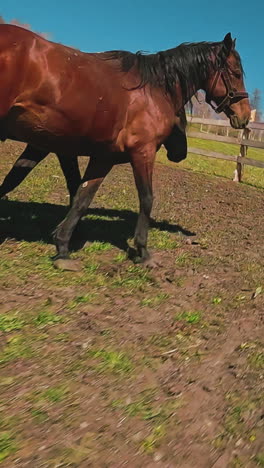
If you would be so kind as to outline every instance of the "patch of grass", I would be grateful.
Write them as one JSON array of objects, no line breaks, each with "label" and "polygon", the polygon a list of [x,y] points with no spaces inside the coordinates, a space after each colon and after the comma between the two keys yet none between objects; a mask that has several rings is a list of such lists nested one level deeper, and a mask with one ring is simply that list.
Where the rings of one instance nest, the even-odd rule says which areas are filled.
[{"label": "patch of grass", "polygon": [[100,372],[111,372],[117,374],[125,374],[131,372],[133,365],[130,359],[125,353],[121,352],[111,351],[103,349],[99,350],[88,351],[88,355],[91,357],[100,360],[100,363],[95,368]]},{"label": "patch of grass", "polygon": [[180,244],[170,233],[165,231],[161,231],[158,229],[151,228],[149,235],[149,246],[160,250],[170,250],[178,248]]},{"label": "patch of grass", "polygon": [[244,467],[245,465],[242,459],[236,455],[235,455],[233,459],[231,460],[230,464],[230,468],[237,468]]},{"label": "patch of grass", "polygon": [[102,336],[106,336],[106,337],[111,335],[113,334],[113,330],[109,328],[102,330],[100,332],[101,337]]},{"label": "patch of grass", "polygon": [[61,385],[57,386],[51,387],[46,390],[40,394],[41,398],[42,398],[52,403],[55,403],[60,402],[65,399],[69,392],[69,390],[67,386],[63,385]]},{"label": "patch of grass", "polygon": [[240,294],[236,296],[235,295],[234,302],[239,304],[245,302],[247,298],[244,294]]},{"label": "patch of grass", "polygon": [[161,408],[155,409],[153,407],[154,398],[156,390],[154,389],[148,389],[140,394],[139,398],[136,401],[129,403],[122,402],[122,400],[114,400],[111,405],[114,409],[118,408],[123,410],[129,417],[133,417],[138,416],[144,420],[148,420],[153,419],[159,416],[161,412]]},{"label": "patch of grass", "polygon": [[69,306],[71,309],[74,308],[80,304],[86,303],[91,303],[96,296],[96,294],[94,293],[89,293],[82,296],[76,296],[71,302]]},{"label": "patch of grass", "polygon": [[64,320],[65,319],[61,316],[57,315],[50,311],[44,309],[39,312],[37,316],[34,320],[34,324],[38,326],[39,328],[43,328],[49,325],[54,325],[60,323],[62,323]]},{"label": "patch of grass", "polygon": [[175,278],[173,282],[176,285],[174,286],[181,287],[183,286],[186,279],[186,277],[184,276],[179,276],[175,277]]},{"label": "patch of grass", "polygon": [[241,395],[236,392],[228,392],[226,395],[226,400],[228,401],[229,405],[224,421],[224,436],[231,437],[238,436],[242,437],[252,443],[256,440],[257,435],[252,429],[248,430],[249,429],[246,421],[249,417],[249,415],[253,415],[258,409],[262,408],[263,404],[263,394],[259,394],[254,398],[248,398],[248,395]]},{"label": "patch of grass", "polygon": [[27,399],[33,404],[31,411],[32,416],[40,419],[44,419],[44,413],[46,414],[44,407],[45,408],[48,403],[56,404],[61,402],[65,400],[69,394],[69,389],[67,385],[60,384],[62,385],[52,386],[42,391],[36,391],[32,392],[27,395]]},{"label": "patch of grass", "polygon": [[13,377],[1,377],[0,380],[0,386],[4,386],[3,387],[12,385],[15,381],[15,378]]},{"label": "patch of grass", "polygon": [[172,338],[166,335],[160,334],[155,334],[150,337],[148,341],[149,344],[154,345],[160,348],[166,348],[166,347],[171,345],[172,339]]},{"label": "patch of grass", "polygon": [[0,463],[17,450],[16,443],[15,445],[14,438],[10,432],[3,431],[5,432],[0,432]]},{"label": "patch of grass", "polygon": [[177,321],[181,321],[185,322],[189,324],[197,324],[201,322],[201,312],[197,311],[192,311],[188,312],[185,312],[175,315],[174,320]]},{"label": "patch of grass", "polygon": [[175,263],[178,267],[182,267],[186,266],[187,262],[188,264],[190,259],[190,254],[185,252],[183,253],[182,253],[175,258]]},{"label": "patch of grass", "polygon": [[[157,411],[157,412],[152,409],[151,405],[144,401],[138,401],[132,403],[125,406],[122,406],[121,402],[119,407],[117,404],[116,406],[119,409],[123,409],[126,414],[130,417],[140,416],[141,419],[146,420],[150,420],[155,418],[159,416],[160,414],[160,410]],[[114,404],[113,402],[113,406],[114,408]]]},{"label": "patch of grass", "polygon": [[219,305],[222,301],[222,298],[217,296],[212,299],[212,303],[215,305]]},{"label": "patch of grass", "polygon": [[97,271],[99,267],[98,263],[93,262],[89,261],[89,262],[85,264],[85,273],[89,275],[91,278],[96,272],[97,274]]},{"label": "patch of grass", "polygon": [[264,370],[264,352],[254,352],[256,353],[252,353],[248,358],[248,361],[251,368],[258,370]]},{"label": "patch of grass", "polygon": [[0,314],[0,331],[7,332],[9,332],[22,329],[25,323],[19,316],[18,318],[18,313],[14,314],[7,313],[4,313]]},{"label": "patch of grass", "polygon": [[264,467],[264,452],[262,453],[257,454],[254,458],[255,463],[256,461],[257,466]]},{"label": "patch of grass", "polygon": [[21,335],[16,335],[7,340],[7,343],[0,354],[0,365],[1,365],[20,358],[28,358],[32,356],[32,350],[29,344],[27,338]]},{"label": "patch of grass", "polygon": [[130,265],[125,272],[119,273],[116,277],[113,282],[113,286],[118,287],[123,287],[127,288],[131,290],[137,289],[143,291],[144,291],[144,287],[148,284],[152,284],[153,280],[148,271],[139,266]]},{"label": "patch of grass", "polygon": [[166,400],[162,402],[156,401],[157,389],[155,388],[151,388],[145,390],[139,394],[136,400],[128,403],[119,399],[120,400],[114,400],[111,404],[112,409],[119,409],[123,410],[126,415],[130,417],[140,417],[140,419],[147,421],[154,420],[159,422],[159,424],[163,423],[173,415],[178,408],[182,406],[182,402],[180,399],[176,399]]},{"label": "patch of grass", "polygon": [[127,254],[125,253],[121,252],[117,254],[113,259],[114,262],[117,263],[123,263],[126,259],[127,261]]},{"label": "patch of grass", "polygon": [[236,434],[238,430],[241,426],[243,423],[242,413],[243,409],[242,406],[235,406],[230,409],[225,419],[225,428],[228,433],[232,434]]},{"label": "patch of grass", "polygon": [[85,247],[84,249],[85,253],[90,253],[104,251],[110,250],[114,247],[109,243],[107,242],[93,241],[90,245]]},{"label": "patch of grass", "polygon": [[175,259],[175,265],[180,268],[188,266],[196,267],[202,264],[204,261],[202,257],[194,256],[192,255],[188,252],[181,252]]},{"label": "patch of grass", "polygon": [[160,305],[160,304],[164,302],[170,297],[169,294],[165,293],[160,293],[153,297],[145,298],[142,299],[140,303],[141,306],[144,307],[156,307]]},{"label": "patch of grass", "polygon": [[31,415],[35,421],[39,424],[41,424],[49,420],[49,417],[47,412],[40,409],[34,409],[34,408],[30,410]]},{"label": "patch of grass", "polygon": [[67,332],[63,333],[60,333],[55,336],[54,341],[59,342],[64,342],[66,343],[70,341],[70,337],[69,333],[65,333]]},{"label": "patch of grass", "polygon": [[166,425],[162,424],[161,425],[157,425],[152,431],[150,435],[144,439],[141,443],[141,449],[142,451],[147,453],[151,453],[160,445],[161,441],[164,437],[166,434],[165,426]]},{"label": "patch of grass", "polygon": [[247,353],[247,360],[249,365],[251,369],[256,370],[263,370],[264,368],[264,357],[263,346],[261,343],[257,342],[245,342],[240,345],[240,349],[243,353]]}]

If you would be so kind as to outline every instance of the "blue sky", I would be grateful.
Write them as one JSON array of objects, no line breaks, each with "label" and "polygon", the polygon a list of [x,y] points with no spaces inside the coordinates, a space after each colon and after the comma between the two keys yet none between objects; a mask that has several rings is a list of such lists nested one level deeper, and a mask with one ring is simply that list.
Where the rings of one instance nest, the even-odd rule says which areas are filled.
[{"label": "blue sky", "polygon": [[140,50],[154,52],[173,47],[183,42],[210,41],[216,41],[221,40],[227,32],[231,32],[233,37],[237,37],[237,49],[241,55],[246,75],[246,86],[250,94],[256,87],[262,91],[262,108],[264,108],[264,56],[263,52],[264,34],[264,0],[255,0],[251,3],[244,0],[190,0],[186,1],[170,0],[100,0],[94,1],[82,0],[9,0],[0,6],[0,13],[7,22],[13,19],[18,20],[23,23],[29,23],[32,29],[39,32],[49,32],[51,40],[75,47],[85,51],[100,51],[113,49]]}]

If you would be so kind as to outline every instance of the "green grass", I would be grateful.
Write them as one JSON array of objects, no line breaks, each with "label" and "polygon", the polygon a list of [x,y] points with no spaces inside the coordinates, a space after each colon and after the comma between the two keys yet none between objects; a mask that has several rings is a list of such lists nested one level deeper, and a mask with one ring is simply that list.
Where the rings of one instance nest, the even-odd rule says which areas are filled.
[{"label": "green grass", "polygon": [[35,325],[36,325],[41,328],[43,328],[49,325],[54,325],[60,323],[62,323],[64,321],[63,317],[53,313],[53,312],[43,309],[45,310],[40,311],[37,316],[34,320]]},{"label": "green grass", "polygon": [[14,439],[11,433],[6,431],[4,432],[0,432],[0,463],[3,461],[14,452],[15,452],[17,448],[15,444]]},{"label": "green grass", "polygon": [[6,313],[0,314],[0,331],[7,332],[9,332],[22,329],[25,323],[19,316],[18,312],[14,314],[10,313]]},{"label": "green grass", "polygon": [[195,268],[202,264],[203,263],[203,259],[201,257],[193,256],[189,253],[187,252],[183,252],[176,256],[175,261],[175,263],[176,267],[183,268],[185,268],[189,266]]},{"label": "green grass", "polygon": [[259,370],[259,371],[264,370],[264,352],[254,352],[256,353],[252,353],[248,358],[248,361],[252,369]]},{"label": "green grass", "polygon": [[254,458],[255,463],[256,461],[257,466],[262,467],[264,467],[264,452],[262,453],[257,454]]},{"label": "green grass", "polygon": [[215,305],[217,305],[221,304],[222,300],[222,298],[217,296],[216,296],[212,299],[212,303]]},{"label": "green grass", "polygon": [[193,311],[189,312],[185,312],[175,315],[174,320],[177,321],[181,321],[185,322],[189,324],[197,324],[201,322],[201,312],[197,311]]},{"label": "green grass", "polygon": [[113,247],[110,243],[106,242],[93,241],[90,245],[85,247],[84,250],[87,253],[99,252],[102,251],[111,250]]},{"label": "green grass", "polygon": [[144,439],[141,443],[141,447],[142,451],[147,453],[151,453],[157,448],[158,448],[162,440],[166,434],[166,430],[164,425],[162,423],[161,425],[157,425],[152,431],[150,435]]},{"label": "green grass", "polygon": [[144,292],[146,285],[153,283],[153,280],[148,271],[140,266],[130,265],[126,270],[117,274],[113,282],[113,286],[118,287],[126,288],[130,290],[138,289]]},{"label": "green grass", "polygon": [[225,398],[228,405],[226,411],[223,425],[224,429],[222,436],[222,441],[235,437],[237,438],[242,437],[246,442],[246,440],[253,445],[257,439],[258,441],[262,431],[256,426],[253,427],[248,424],[249,415],[253,415],[259,409],[263,407],[263,395],[262,391],[253,397],[247,392],[227,392]]},{"label": "green grass", "polygon": [[162,334],[154,334],[149,338],[148,343],[155,346],[159,348],[165,348],[171,345],[172,341],[172,337]]},{"label": "green grass", "polygon": [[118,400],[114,400],[110,406],[114,409],[122,409],[128,417],[133,417],[138,416],[144,420],[150,420],[159,417],[161,414],[161,408],[154,408],[153,403],[154,403],[155,389],[153,390],[150,389],[142,393],[136,401],[126,404],[125,402]]},{"label": "green grass", "polygon": [[28,358],[32,356],[32,350],[30,346],[26,337],[21,335],[16,335],[7,340],[7,344],[5,345],[3,349],[0,353],[0,365],[1,365],[20,358]]},{"label": "green grass", "polygon": [[171,297],[166,293],[160,293],[155,296],[151,297],[146,297],[141,300],[140,305],[143,307],[157,307]]},{"label": "green grass", "polygon": [[65,399],[68,393],[69,393],[69,389],[64,385],[59,385],[61,386],[57,386],[51,387],[40,394],[40,398],[42,398],[48,401],[48,402],[55,403],[60,402]]},{"label": "green grass", "polygon": [[150,388],[141,392],[134,401],[128,402],[120,400],[116,400],[112,401],[111,406],[114,409],[118,409],[123,411],[127,416],[132,417],[138,417],[145,421],[154,421],[156,425],[158,420],[158,424],[164,423],[174,414],[176,410],[182,406],[182,399],[167,399],[161,402],[157,399],[158,392],[158,388]]},{"label": "green grass", "polygon": [[33,420],[39,424],[41,424],[49,420],[49,417],[47,412],[40,409],[36,409],[32,408],[30,411],[31,417],[32,415]]},{"label": "green grass", "polygon": [[170,250],[178,248],[180,244],[180,242],[175,239],[175,234],[173,235],[168,232],[159,230],[159,229],[152,228],[149,233],[149,240],[148,242],[150,247],[153,248],[161,250]]},{"label": "green grass", "polygon": [[97,360],[99,360],[99,364],[96,365],[95,369],[100,372],[110,372],[116,374],[125,374],[129,373],[133,369],[133,365],[130,359],[125,353],[121,352],[106,350],[102,349],[100,350],[92,350],[88,352],[88,356],[89,356]]},{"label": "green grass", "polygon": [[113,259],[114,262],[120,264],[118,263],[123,263],[127,258],[127,254],[122,252],[121,252],[117,254]]},{"label": "green grass", "polygon": [[241,344],[240,348],[242,353],[246,353],[247,357],[247,362],[251,369],[258,372],[264,370],[264,359],[263,344],[259,342],[246,342]]},{"label": "green grass", "polygon": [[92,302],[96,296],[96,293],[88,293],[88,294],[77,296],[71,301],[69,307],[72,309],[76,307],[81,304],[85,304],[92,303]]}]

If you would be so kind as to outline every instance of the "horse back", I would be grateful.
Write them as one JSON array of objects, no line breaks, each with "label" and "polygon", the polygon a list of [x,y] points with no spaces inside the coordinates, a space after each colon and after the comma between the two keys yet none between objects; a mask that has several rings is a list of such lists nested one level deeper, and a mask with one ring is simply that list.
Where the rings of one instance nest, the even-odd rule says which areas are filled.
[{"label": "horse back", "polygon": [[23,141],[30,137],[24,135],[24,127],[30,127],[38,129],[42,134],[46,133],[63,136],[90,137],[94,140],[113,140],[124,123],[127,107],[127,93],[120,83],[120,73],[108,61],[103,59],[101,54],[88,54],[59,44],[53,43],[31,32],[12,25],[0,25],[0,118],[7,116],[8,126],[13,128],[18,133],[18,137]]}]

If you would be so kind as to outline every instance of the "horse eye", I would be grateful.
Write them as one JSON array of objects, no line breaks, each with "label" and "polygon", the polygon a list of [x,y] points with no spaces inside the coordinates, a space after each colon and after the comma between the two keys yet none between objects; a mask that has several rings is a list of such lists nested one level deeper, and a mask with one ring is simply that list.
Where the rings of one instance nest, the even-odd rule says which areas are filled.
[{"label": "horse eye", "polygon": [[242,75],[240,71],[237,71],[233,73],[234,75],[237,79],[241,79]]}]

